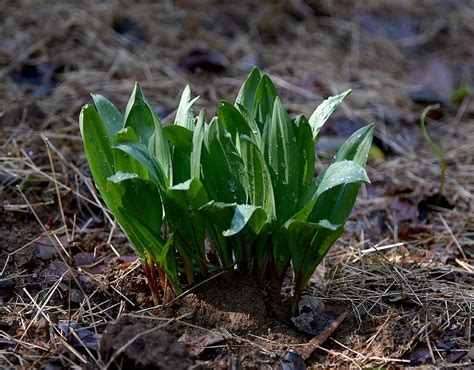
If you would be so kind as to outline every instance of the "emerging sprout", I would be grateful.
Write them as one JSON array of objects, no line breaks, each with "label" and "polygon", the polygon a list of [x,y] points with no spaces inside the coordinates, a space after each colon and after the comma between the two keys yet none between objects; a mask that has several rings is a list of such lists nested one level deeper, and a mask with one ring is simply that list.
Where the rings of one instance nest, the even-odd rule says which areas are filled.
[{"label": "emerging sprout", "polygon": [[204,110],[196,117],[192,110],[193,101],[189,87],[185,87],[173,125],[163,126],[137,84],[128,103],[125,114],[121,114],[110,101],[99,95],[93,95],[94,105],[84,105],[80,117],[80,125],[85,151],[93,177],[100,194],[140,257],[156,303],[181,293],[184,286],[193,284],[218,271],[227,270],[233,273],[253,274],[280,287],[290,266],[295,278],[294,310],[309,279],[332,245],[341,234],[354,205],[361,181],[368,181],[365,166],[373,135],[373,125],[365,126],[352,135],[339,150],[330,165],[314,180],[315,148],[320,128],[350,91],[329,98],[318,107],[308,121],[303,115],[289,117],[270,78],[255,67],[244,83],[234,104],[221,102],[216,116],[206,123]]}]

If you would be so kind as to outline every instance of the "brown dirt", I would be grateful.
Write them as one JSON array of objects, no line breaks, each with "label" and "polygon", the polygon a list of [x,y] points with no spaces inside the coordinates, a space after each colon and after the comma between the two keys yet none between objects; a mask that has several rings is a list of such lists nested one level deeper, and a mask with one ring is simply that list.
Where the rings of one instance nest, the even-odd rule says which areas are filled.
[{"label": "brown dirt", "polygon": [[154,327],[148,327],[142,322],[136,319],[135,320],[128,317],[125,317],[116,322],[109,323],[103,334],[101,342],[101,356],[107,364],[110,363],[110,369],[138,369],[142,370],[147,369],[187,369],[193,365],[193,363],[183,344],[177,342],[167,333]]},{"label": "brown dirt", "polygon": [[[232,99],[251,65],[257,64],[272,76],[291,114],[303,112],[308,116],[324,97],[352,87],[352,95],[325,127],[319,145],[317,172],[328,162],[342,139],[366,122],[376,122],[376,142],[385,158],[369,158],[368,171],[372,184],[363,187],[343,237],[336,243],[306,292],[323,302],[327,313],[340,305],[352,312],[306,364],[315,367],[399,367],[403,366],[472,367],[474,283],[474,156],[474,50],[472,46],[474,7],[473,1],[340,1],[247,2],[243,5],[221,2],[127,2],[7,0],[0,5],[0,164],[0,368],[64,368],[69,367],[102,368],[116,343],[107,348],[107,338],[127,338],[154,327],[145,341],[133,343],[116,359],[132,361],[134,367],[169,350],[169,367],[199,363],[201,367],[218,368],[302,366],[288,348],[299,350],[313,336],[296,331],[288,317],[287,305],[252,279],[243,279],[242,285],[220,276],[186,294],[165,310],[154,309],[144,275],[127,241],[97,201],[83,152],[77,120],[81,106],[90,101],[89,92],[101,92],[123,109],[136,79],[166,123],[186,82],[200,98],[197,105],[212,114],[219,99]],[[431,101],[442,102],[442,110],[427,120],[429,133],[445,153],[448,165],[443,204],[432,204],[439,189],[439,161],[420,136],[418,121],[422,109]],[[134,356],[140,342],[150,350],[142,358]],[[467,85],[467,94],[452,98],[453,92]],[[283,301],[291,294],[291,284],[284,288]],[[50,162],[44,136],[49,139]]]}]

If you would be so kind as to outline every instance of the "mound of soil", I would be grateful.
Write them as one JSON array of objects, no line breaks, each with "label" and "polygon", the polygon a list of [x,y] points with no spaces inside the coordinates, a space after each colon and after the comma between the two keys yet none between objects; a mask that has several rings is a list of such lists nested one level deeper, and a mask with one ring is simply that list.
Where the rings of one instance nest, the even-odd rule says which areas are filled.
[{"label": "mound of soil", "polygon": [[129,317],[124,317],[116,322],[108,325],[103,335],[101,343],[101,355],[104,361],[108,364],[110,363],[109,369],[173,369],[177,370],[186,369],[193,365],[193,361],[183,344],[177,342],[167,333],[157,328],[150,328],[142,321]]},{"label": "mound of soil", "polygon": [[[285,359],[285,353],[293,344],[306,342],[309,337],[294,329],[291,321],[289,304],[283,300],[280,294],[250,277],[241,277],[219,276],[198,287],[158,313],[158,317],[171,319],[169,324],[162,325],[164,321],[125,318],[108,326],[101,343],[101,353],[103,358],[110,359],[117,350],[128,343],[137,333],[147,332],[137,340],[137,344],[131,344],[116,357],[113,363],[122,365],[126,364],[138,368],[170,368],[175,361],[188,366],[192,357],[196,363],[207,368],[227,368],[237,364],[245,368],[259,368],[264,365],[275,366]],[[276,345],[270,353],[268,342]],[[265,342],[265,351],[257,344]],[[159,366],[154,359],[160,358]],[[161,357],[163,353],[169,353],[166,357]],[[161,325],[163,330],[157,329]]]}]

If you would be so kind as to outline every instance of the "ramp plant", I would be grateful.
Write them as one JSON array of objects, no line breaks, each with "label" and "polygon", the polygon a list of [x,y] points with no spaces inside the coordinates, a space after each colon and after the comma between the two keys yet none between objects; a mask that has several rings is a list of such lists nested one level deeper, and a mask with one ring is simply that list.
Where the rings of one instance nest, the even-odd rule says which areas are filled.
[{"label": "ramp plant", "polygon": [[315,150],[320,129],[350,91],[329,98],[319,105],[308,120],[302,115],[289,117],[270,78],[255,68],[244,82],[234,103],[220,102],[216,116],[207,122],[204,109],[195,117],[189,86],[184,89],[173,124],[166,126],[162,124],[137,83],[123,115],[107,98],[97,94],[92,95],[94,104],[84,106],[80,115],[80,127],[86,155],[93,178],[103,200],[127,236],[142,262],[156,304],[183,292],[183,288],[198,282],[219,271],[227,271],[232,274],[253,274],[279,288],[291,267],[295,284],[293,306],[295,310],[305,286],[333,243],[338,239],[351,212],[361,183],[368,181],[365,166],[373,135],[373,125],[363,127],[347,139],[327,168],[315,177]]}]

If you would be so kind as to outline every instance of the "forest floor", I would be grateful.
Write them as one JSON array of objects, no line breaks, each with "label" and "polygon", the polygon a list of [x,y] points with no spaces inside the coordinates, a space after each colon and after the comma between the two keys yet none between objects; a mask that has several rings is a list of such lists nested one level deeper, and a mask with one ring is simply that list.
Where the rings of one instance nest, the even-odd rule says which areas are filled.
[{"label": "forest floor", "polygon": [[[474,243],[474,7],[473,1],[253,1],[237,7],[231,2],[152,2],[73,0],[68,1],[6,0],[0,6],[0,311],[0,367],[60,369],[70,367],[95,368],[305,368],[301,353],[312,352],[305,364],[317,367],[473,367]],[[165,308],[153,306],[142,269],[127,241],[100,204],[84,155],[77,121],[81,107],[90,101],[89,92],[101,92],[123,110],[136,79],[164,122],[170,122],[186,82],[199,97],[197,108],[205,107],[210,118],[219,100],[233,100],[243,79],[255,64],[272,76],[290,113],[311,113],[324,98],[352,87],[352,94],[327,123],[318,146],[318,172],[345,138],[366,123],[375,122],[376,149],[369,159],[368,173],[372,183],[363,187],[343,237],[334,246],[307,289],[305,314],[311,313],[306,333],[289,318],[286,303],[247,277],[233,282],[221,274],[194,288]],[[440,195],[440,161],[423,139],[418,121],[424,108],[434,102],[442,105],[426,119],[429,132],[448,162],[444,188]]]}]

